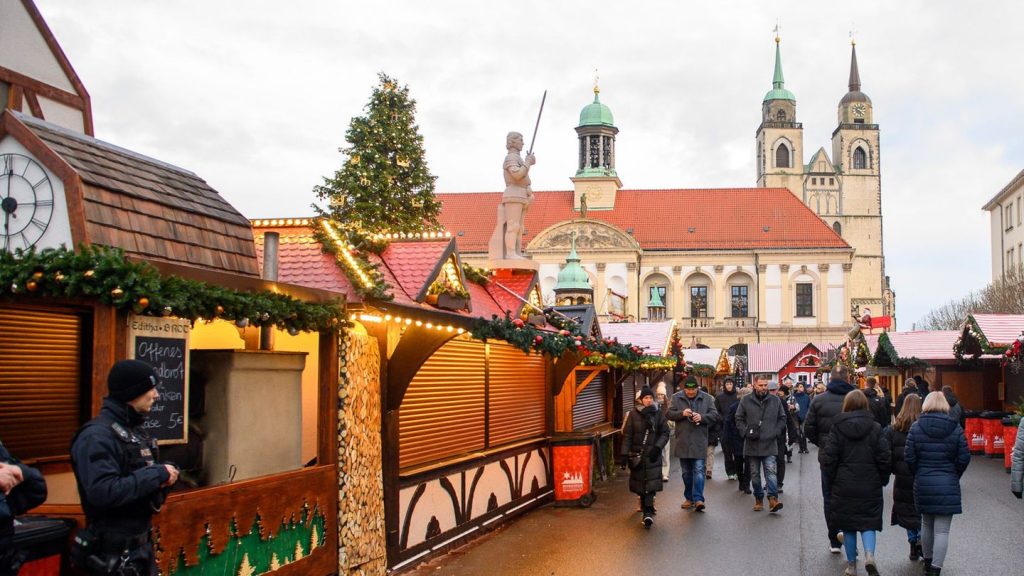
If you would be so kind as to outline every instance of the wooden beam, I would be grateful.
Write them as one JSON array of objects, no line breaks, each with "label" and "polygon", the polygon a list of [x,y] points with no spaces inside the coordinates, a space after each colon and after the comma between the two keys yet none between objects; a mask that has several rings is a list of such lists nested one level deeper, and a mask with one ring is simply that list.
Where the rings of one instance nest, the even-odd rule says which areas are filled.
[{"label": "wooden beam", "polygon": [[560,394],[565,382],[569,376],[578,365],[582,357],[570,351],[566,351],[561,357],[555,359],[553,369],[552,393],[556,396]]}]

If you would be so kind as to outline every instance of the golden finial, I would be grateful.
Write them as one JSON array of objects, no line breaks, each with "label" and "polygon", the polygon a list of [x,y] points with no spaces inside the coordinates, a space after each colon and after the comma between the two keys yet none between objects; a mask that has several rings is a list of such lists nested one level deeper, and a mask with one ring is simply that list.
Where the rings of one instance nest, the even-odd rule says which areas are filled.
[{"label": "golden finial", "polygon": [[855,36],[856,32],[855,28],[851,25],[851,29],[849,33],[850,41],[852,46],[856,46],[856,41]]},{"label": "golden finial", "polygon": [[596,67],[595,69],[594,86],[593,90],[596,96],[600,92],[599,85],[599,79],[598,70]]},{"label": "golden finial", "polygon": [[775,35],[775,41],[777,44],[780,43],[780,34],[781,28],[779,24],[778,19],[774,28],[773,31]]}]

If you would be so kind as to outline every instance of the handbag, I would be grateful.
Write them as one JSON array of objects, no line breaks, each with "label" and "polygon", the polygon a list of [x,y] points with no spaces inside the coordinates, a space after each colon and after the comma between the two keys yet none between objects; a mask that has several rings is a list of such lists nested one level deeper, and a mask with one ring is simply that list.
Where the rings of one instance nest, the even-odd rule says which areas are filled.
[{"label": "handbag", "polygon": [[632,450],[628,458],[628,465],[631,470],[635,470],[643,466],[644,454],[644,449],[647,443],[650,427],[646,427],[643,438],[639,450]]}]

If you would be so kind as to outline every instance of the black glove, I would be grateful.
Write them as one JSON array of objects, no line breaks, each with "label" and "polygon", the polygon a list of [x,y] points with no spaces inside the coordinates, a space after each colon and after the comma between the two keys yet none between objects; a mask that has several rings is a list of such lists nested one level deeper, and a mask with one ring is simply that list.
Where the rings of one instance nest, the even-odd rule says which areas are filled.
[{"label": "black glove", "polygon": [[1017,499],[1021,499],[1024,498],[1024,492],[1018,491],[1013,492]]},{"label": "black glove", "polygon": [[661,454],[661,450],[655,447],[651,447],[648,451],[648,459],[650,463],[657,463],[658,459],[659,459]]}]

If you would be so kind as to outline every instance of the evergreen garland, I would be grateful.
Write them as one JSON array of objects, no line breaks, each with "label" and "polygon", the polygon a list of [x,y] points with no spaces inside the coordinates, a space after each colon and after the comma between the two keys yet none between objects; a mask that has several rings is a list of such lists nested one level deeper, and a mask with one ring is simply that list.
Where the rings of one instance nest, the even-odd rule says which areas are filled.
[{"label": "evergreen garland", "polygon": [[243,292],[175,276],[162,276],[154,266],[144,262],[133,262],[126,259],[122,250],[98,245],[82,245],[77,252],[64,247],[56,248],[19,250],[14,253],[0,252],[0,288],[4,293],[33,298],[95,298],[122,311],[151,316],[173,316],[190,320],[219,318],[234,321],[240,325],[275,326],[288,332],[329,330],[345,325],[345,310],[341,302],[309,303],[269,291]]},{"label": "evergreen garland", "polygon": [[409,97],[409,88],[380,72],[379,85],[374,88],[365,115],[352,118],[346,137],[349,146],[338,150],[346,156],[344,165],[314,190],[319,199],[331,202],[328,212],[317,209],[323,215],[328,215],[352,239],[371,237],[381,232],[404,233],[420,232],[425,228],[439,229],[437,218],[441,205],[434,195],[436,177],[430,174],[426,163],[422,136],[415,122],[415,101]]}]

